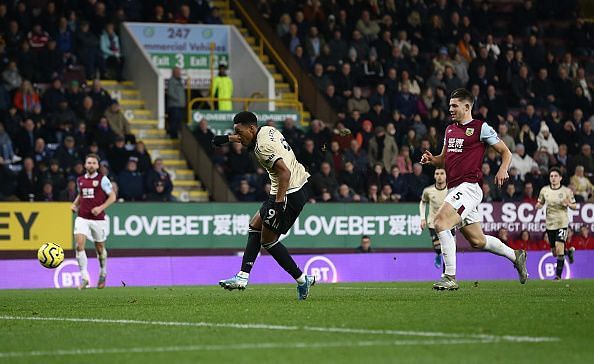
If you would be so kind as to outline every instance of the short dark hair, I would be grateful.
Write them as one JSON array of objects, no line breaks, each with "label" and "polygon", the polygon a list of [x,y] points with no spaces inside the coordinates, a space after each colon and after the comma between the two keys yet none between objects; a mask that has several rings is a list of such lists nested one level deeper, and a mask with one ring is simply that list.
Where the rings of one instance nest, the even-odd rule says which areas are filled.
[{"label": "short dark hair", "polygon": [[557,172],[561,177],[562,175],[560,168],[556,167],[553,167],[549,169],[549,175],[553,172]]},{"label": "short dark hair", "polygon": [[471,104],[473,104],[473,96],[472,96],[471,92],[464,88],[458,88],[452,92],[450,98],[453,99],[460,99],[464,101],[467,101]]},{"label": "short dark hair", "polygon": [[247,111],[243,111],[236,114],[233,119],[234,124],[255,125],[257,125],[257,118],[255,114],[251,112]]},{"label": "short dark hair", "polygon": [[367,235],[363,235],[361,239],[362,240],[366,239],[370,240],[370,237]]},{"label": "short dark hair", "polygon": [[100,158],[97,154],[93,153],[88,153],[90,154],[87,154],[85,158],[85,163],[88,158],[93,158],[97,160],[97,163],[100,163],[101,162]]}]

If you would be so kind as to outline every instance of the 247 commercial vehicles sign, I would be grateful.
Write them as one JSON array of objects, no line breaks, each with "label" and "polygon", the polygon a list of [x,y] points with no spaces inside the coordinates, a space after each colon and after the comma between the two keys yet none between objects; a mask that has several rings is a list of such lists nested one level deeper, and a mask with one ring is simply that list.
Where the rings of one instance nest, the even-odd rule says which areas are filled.
[{"label": "247 commercial vehicles sign", "polygon": [[210,47],[214,42],[214,67],[217,68],[219,63],[229,64],[229,33],[228,26],[218,25],[191,25],[147,23],[126,23],[134,36],[149,54],[154,64],[166,79],[170,77],[172,68],[177,67],[183,69],[186,76],[191,78],[193,88],[207,89],[210,84]]}]

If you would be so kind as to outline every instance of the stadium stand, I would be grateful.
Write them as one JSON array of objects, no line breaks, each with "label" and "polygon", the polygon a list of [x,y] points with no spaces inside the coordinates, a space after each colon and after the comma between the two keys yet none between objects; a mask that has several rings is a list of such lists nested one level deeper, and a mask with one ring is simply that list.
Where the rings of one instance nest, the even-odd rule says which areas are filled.
[{"label": "stadium stand", "polygon": [[[500,191],[492,185],[499,161],[492,152],[485,155],[483,190],[485,201],[532,201],[546,181],[546,169],[561,166],[565,179],[581,201],[591,201],[594,170],[592,120],[594,53],[592,23],[579,17],[578,1],[556,1],[374,0],[322,1],[252,0],[251,5],[276,33],[275,37],[293,54],[302,73],[307,73],[333,111],[332,121],[306,112],[302,129],[292,119],[278,125],[312,175],[315,193],[311,202],[351,201],[416,202],[423,187],[432,183],[432,169],[415,164],[424,150],[441,151],[449,91],[465,86],[475,94],[475,116],[489,121],[514,153],[509,185]],[[133,85],[120,79],[125,56],[119,50],[118,32],[123,21],[234,24],[256,52],[259,46],[252,31],[229,4],[238,1],[202,1],[174,2],[156,1],[103,1],[75,3],[67,1],[0,3],[0,59],[3,74],[0,89],[0,158],[1,170],[0,198],[30,200],[71,199],[70,181],[80,168],[80,160],[88,151],[98,152],[106,162],[102,169],[118,183],[120,173],[142,175],[142,193],[130,199],[173,200],[204,200],[208,198],[179,151],[179,141],[168,138],[146,111]],[[193,133],[241,201],[264,200],[269,187],[266,175],[243,149],[231,148],[211,151],[209,140],[211,135],[206,119]],[[260,58],[275,78],[277,96],[288,99],[294,97],[290,83],[271,57],[264,54]],[[162,158],[155,167],[152,158]],[[158,174],[163,183],[154,182]]]},{"label": "stadium stand", "polygon": [[[88,152],[98,153],[102,159],[102,172],[109,176],[121,189],[120,197],[126,200],[189,201],[203,201],[208,198],[180,153],[178,140],[169,140],[145,107],[137,89],[129,82],[122,82],[122,67],[125,57],[121,52],[118,33],[123,21],[149,21],[187,23],[218,22],[207,2],[194,2],[188,5],[162,1],[149,2],[133,1],[121,2],[105,1],[73,2],[68,1],[4,2],[0,3],[0,66],[1,70],[0,95],[0,169],[1,173],[0,200],[47,201],[73,201],[73,179],[81,172],[82,160]],[[129,195],[128,184],[131,174],[141,181]],[[130,170],[135,161],[137,165],[134,171]]]},{"label": "stadium stand", "polygon": [[[491,183],[499,161],[487,155],[484,160],[491,167],[485,177],[486,201],[523,200],[524,182],[531,182],[536,196],[543,185],[547,184],[546,170],[553,165],[561,166],[568,185],[578,165],[584,166],[586,179],[592,181],[592,107],[594,56],[592,45],[592,25],[579,18],[577,2],[461,1],[304,1],[262,0],[252,2],[312,79],[338,115],[339,121],[333,126],[313,119],[309,132],[294,133],[291,120],[277,126],[290,135],[299,158],[315,178],[326,161],[331,167],[328,177],[338,179],[347,161],[353,163],[355,177],[348,177],[349,196],[356,196],[354,201],[375,201],[377,197],[366,194],[374,184],[379,192],[389,185],[393,195],[378,201],[418,201],[418,192],[405,187],[432,184],[432,169],[414,165],[424,150],[441,151],[444,127],[447,123],[448,94],[457,87],[468,87],[475,96],[474,115],[488,121],[501,135],[514,154],[512,172],[518,182],[513,187],[497,190]],[[250,194],[261,195],[267,184],[258,168],[236,163],[236,150],[216,154],[216,162],[228,176],[232,188],[239,194],[248,181]],[[315,189],[314,201],[343,201],[337,183]],[[241,24],[230,9],[222,20],[229,24]],[[387,182],[392,167],[398,167],[392,180],[406,183]],[[374,173],[377,160],[381,160],[382,174]],[[353,134],[345,138],[340,130],[347,127]],[[506,197],[504,190],[513,194]]]},{"label": "stadium stand", "polygon": [[[580,201],[593,201],[592,186],[594,181],[592,147],[594,51],[594,26],[580,17],[578,2],[428,0],[402,1],[318,1],[252,0],[257,20],[266,20],[305,73],[309,75],[338,117],[335,124],[313,118],[310,130],[295,129],[292,119],[276,126],[282,129],[301,161],[311,173],[314,195],[310,202],[417,202],[423,187],[432,184],[432,169],[415,164],[424,150],[440,153],[443,143],[443,131],[448,122],[448,94],[457,87],[466,87],[475,95],[474,116],[489,121],[514,154],[509,183],[500,190],[493,185],[493,178],[500,162],[492,151],[485,155],[483,190],[485,201],[515,201],[534,202],[542,186],[548,184],[547,170],[554,165],[562,169],[565,184],[574,190]],[[226,175],[239,200],[264,200],[269,185],[260,169],[237,162],[238,158],[246,162],[248,157],[238,150],[222,150],[212,155],[213,160]],[[213,3],[222,9],[224,23],[241,26],[238,12],[224,0]],[[242,28],[242,32],[249,40],[249,30]],[[352,132],[347,137],[341,131],[346,128]]]}]

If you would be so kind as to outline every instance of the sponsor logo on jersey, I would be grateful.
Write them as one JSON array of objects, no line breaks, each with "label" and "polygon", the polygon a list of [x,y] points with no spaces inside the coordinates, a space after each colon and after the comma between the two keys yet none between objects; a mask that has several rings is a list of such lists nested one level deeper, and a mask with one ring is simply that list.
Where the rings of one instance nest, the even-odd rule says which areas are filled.
[{"label": "sponsor logo on jersey", "polygon": [[473,135],[474,131],[474,128],[467,128],[465,132],[465,135],[469,137]]}]

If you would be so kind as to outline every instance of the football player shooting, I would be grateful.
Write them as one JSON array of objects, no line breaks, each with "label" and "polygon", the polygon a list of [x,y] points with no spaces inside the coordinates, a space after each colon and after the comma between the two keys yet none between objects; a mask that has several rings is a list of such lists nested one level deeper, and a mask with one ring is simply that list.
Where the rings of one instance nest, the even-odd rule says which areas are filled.
[{"label": "football player shooting", "polygon": [[94,154],[88,154],[85,159],[85,166],[86,174],[77,178],[77,186],[79,193],[72,205],[72,210],[79,215],[75,219],[74,235],[76,244],[76,257],[81,273],[82,280],[79,289],[87,288],[89,284],[89,274],[87,268],[87,259],[85,245],[87,239],[94,241],[100,266],[100,270],[97,288],[104,288],[106,283],[106,274],[107,252],[105,245],[108,230],[104,210],[116,201],[116,194],[109,179],[98,172],[99,166],[99,157]]},{"label": "football player shooting", "polygon": [[507,147],[498,137],[495,131],[484,121],[473,119],[471,112],[473,104],[472,94],[467,89],[456,89],[451,94],[449,109],[453,123],[447,126],[444,138],[444,146],[440,155],[434,156],[426,150],[421,159],[421,164],[430,164],[438,168],[446,168],[448,193],[435,218],[435,229],[439,237],[445,268],[445,272],[441,279],[432,286],[436,290],[457,290],[459,287],[456,281],[456,243],[450,230],[455,226],[459,226],[461,232],[473,248],[484,250],[507,258],[513,263],[519,275],[519,281],[523,284],[527,281],[526,260],[526,252],[522,250],[515,251],[493,236],[485,236],[481,227],[478,206],[482,200],[482,190],[479,184],[482,179],[481,166],[486,146],[490,146],[502,156],[502,163],[495,177],[496,186],[500,187],[509,179],[508,170],[511,160],[511,153]]},{"label": "football player shooting", "polygon": [[283,269],[289,273],[298,283],[297,290],[299,301],[308,298],[310,287],[315,284],[315,277],[304,274],[295,262],[284,245],[279,240],[280,235],[287,233],[299,215],[308,198],[306,190],[309,174],[297,160],[292,149],[278,129],[268,126],[257,127],[257,116],[250,112],[240,112],[233,118],[235,134],[215,136],[212,143],[216,146],[220,146],[229,142],[239,143],[248,148],[253,150],[258,161],[268,172],[271,182],[271,191],[269,197],[250,221],[249,231],[246,248],[243,256],[241,270],[232,278],[220,281],[219,285],[228,290],[245,289],[248,283],[249,275],[261,248],[264,247]]}]

